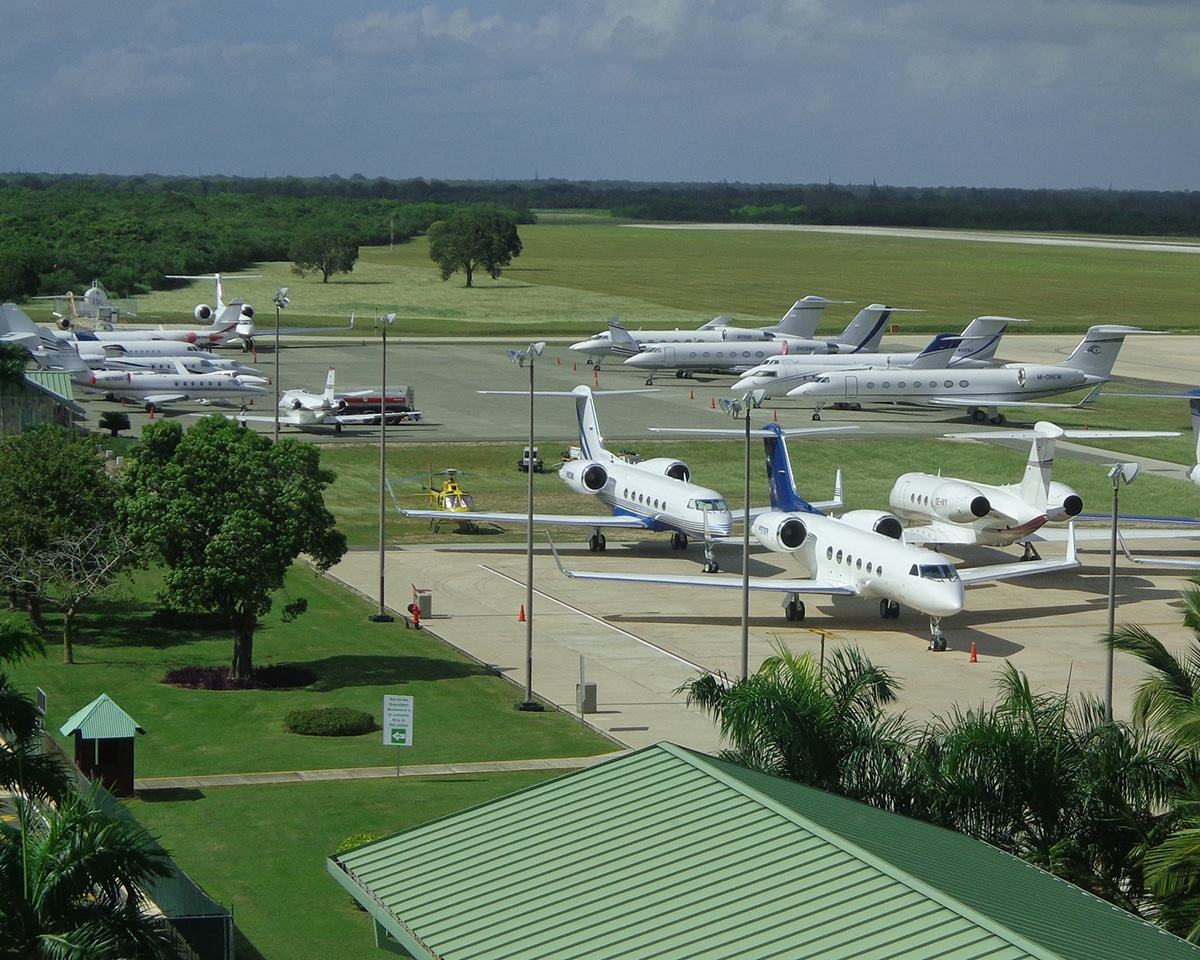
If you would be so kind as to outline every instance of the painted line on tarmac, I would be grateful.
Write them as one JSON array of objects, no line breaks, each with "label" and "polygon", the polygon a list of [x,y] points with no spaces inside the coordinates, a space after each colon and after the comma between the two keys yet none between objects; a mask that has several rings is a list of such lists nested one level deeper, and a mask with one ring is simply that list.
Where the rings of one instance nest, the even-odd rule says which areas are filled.
[{"label": "painted line on tarmac", "polygon": [[[660,645],[620,627],[614,625],[574,605],[535,588],[537,596],[550,601],[582,617],[648,647],[700,672],[716,676],[714,671],[700,664],[683,657]],[[521,586],[525,586],[524,582],[506,573],[481,563],[480,568],[509,582]]]}]

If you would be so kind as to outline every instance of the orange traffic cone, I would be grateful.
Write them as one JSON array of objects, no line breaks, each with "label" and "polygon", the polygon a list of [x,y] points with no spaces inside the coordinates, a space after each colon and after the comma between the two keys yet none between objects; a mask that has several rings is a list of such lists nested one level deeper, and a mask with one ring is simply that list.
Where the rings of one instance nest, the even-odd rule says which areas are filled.
[{"label": "orange traffic cone", "polygon": [[710,401],[710,409],[716,409],[715,398],[711,398]]},{"label": "orange traffic cone", "polygon": [[523,603],[520,607],[518,618],[517,617],[517,622],[526,622],[526,615]]},{"label": "orange traffic cone", "polygon": [[694,400],[694,390],[691,390],[689,394],[689,400]]},{"label": "orange traffic cone", "polygon": [[148,415],[150,420],[153,420],[155,416],[155,409],[153,405],[151,405],[148,410]]},{"label": "orange traffic cone", "polygon": [[556,357],[556,365],[562,364],[561,363],[561,358]]},{"label": "orange traffic cone", "polygon": [[572,368],[573,372],[577,372],[577,364],[573,361]]},{"label": "orange traffic cone", "polygon": [[777,422],[777,411],[773,410],[772,415],[772,420],[773,422]]},{"label": "orange traffic cone", "polygon": [[978,661],[976,642],[973,641],[971,645],[970,657],[969,658],[969,663],[977,663]]}]

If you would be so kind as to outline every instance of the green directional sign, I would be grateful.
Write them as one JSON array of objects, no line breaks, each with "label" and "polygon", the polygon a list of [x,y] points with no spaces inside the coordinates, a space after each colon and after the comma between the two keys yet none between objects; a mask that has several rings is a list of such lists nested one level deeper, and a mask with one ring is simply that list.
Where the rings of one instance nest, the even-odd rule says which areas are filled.
[{"label": "green directional sign", "polygon": [[383,743],[387,746],[407,747],[412,745],[413,727],[413,698],[409,696],[401,696],[385,695],[383,709]]}]

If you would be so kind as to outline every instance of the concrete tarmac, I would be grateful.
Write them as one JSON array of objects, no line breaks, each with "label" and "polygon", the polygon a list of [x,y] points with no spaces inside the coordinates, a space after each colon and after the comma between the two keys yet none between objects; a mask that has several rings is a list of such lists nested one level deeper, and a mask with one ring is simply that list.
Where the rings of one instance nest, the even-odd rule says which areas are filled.
[{"label": "concrete tarmac", "polygon": [[[1108,631],[1108,542],[1081,543],[1082,570],[981,586],[968,591],[966,611],[942,623],[950,648],[942,653],[929,652],[927,619],[907,609],[898,620],[882,621],[875,601],[808,598],[808,616],[802,623],[785,620],[778,595],[751,595],[747,658],[752,671],[779,645],[818,656],[852,644],[901,681],[898,709],[916,723],[992,700],[1006,663],[1027,675],[1035,692],[1087,693],[1103,699],[1108,651],[1097,640]],[[543,536],[535,547],[532,678],[534,694],[570,713],[576,713],[576,683],[596,683],[598,711],[581,719],[626,747],[637,747],[666,740],[711,753],[722,745],[712,720],[688,704],[678,688],[706,671],[737,676],[742,659],[741,606],[738,591],[570,580],[559,572]],[[384,562],[385,601],[399,616],[395,625],[362,623],[362,630],[405,630],[400,618],[417,588],[429,590],[433,616],[422,626],[514,682],[514,703],[524,698],[527,624],[517,619],[525,599],[526,555],[524,545],[428,545],[390,548]],[[1116,623],[1137,623],[1174,646],[1189,641],[1177,604],[1188,571],[1135,568],[1121,558],[1116,585]],[[590,554],[584,542],[556,544],[568,569],[633,569],[666,573],[695,572],[700,552],[694,545],[682,556],[666,540],[623,544],[610,537],[606,553]],[[379,557],[377,550],[349,553],[331,574],[378,604]],[[1128,718],[1134,689],[1145,673],[1132,658],[1118,653],[1114,659],[1114,715]],[[752,575],[788,574],[790,558],[755,548],[750,556]],[[740,544],[718,548],[723,573],[740,574]],[[1183,541],[1157,545],[1154,550],[1189,552],[1195,545]],[[980,551],[972,562],[998,562],[998,551]],[[1062,547],[1046,545],[1045,556]]]}]

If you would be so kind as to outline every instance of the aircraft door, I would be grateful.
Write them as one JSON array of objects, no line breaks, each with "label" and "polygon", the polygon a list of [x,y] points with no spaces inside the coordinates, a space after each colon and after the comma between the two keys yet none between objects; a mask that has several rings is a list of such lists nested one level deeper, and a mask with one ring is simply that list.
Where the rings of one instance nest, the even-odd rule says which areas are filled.
[{"label": "aircraft door", "polygon": [[670,367],[676,363],[676,349],[672,346],[666,346],[663,348],[664,356],[664,366]]},{"label": "aircraft door", "polygon": [[845,380],[845,395],[847,399],[855,399],[858,395],[858,380],[857,376],[847,376]]}]

